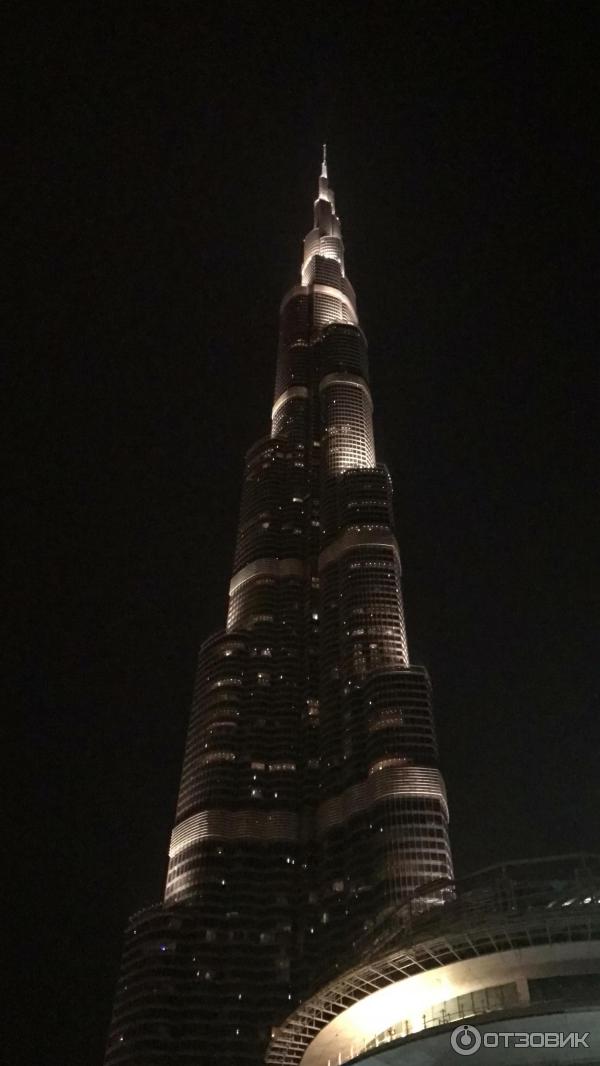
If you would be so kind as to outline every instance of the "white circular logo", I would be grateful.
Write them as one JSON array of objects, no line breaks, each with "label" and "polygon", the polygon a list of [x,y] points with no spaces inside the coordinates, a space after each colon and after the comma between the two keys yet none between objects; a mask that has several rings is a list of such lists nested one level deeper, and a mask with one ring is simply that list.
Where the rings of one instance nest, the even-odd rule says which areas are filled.
[{"label": "white circular logo", "polygon": [[472,1055],[478,1051],[481,1045],[482,1041],[481,1035],[477,1028],[471,1025],[465,1024],[454,1029],[449,1040],[454,1051],[461,1055],[466,1056]]}]

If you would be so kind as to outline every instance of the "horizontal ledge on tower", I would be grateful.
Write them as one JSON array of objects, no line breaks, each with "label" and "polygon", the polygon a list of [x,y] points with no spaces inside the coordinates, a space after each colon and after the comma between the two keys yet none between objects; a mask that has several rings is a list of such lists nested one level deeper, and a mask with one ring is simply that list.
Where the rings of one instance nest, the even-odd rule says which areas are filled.
[{"label": "horizontal ledge on tower", "polygon": [[320,553],[318,567],[320,572],[348,551],[363,546],[392,548],[400,565],[398,544],[392,532],[379,529],[360,528],[347,530],[338,537]]},{"label": "horizontal ledge on tower", "polygon": [[356,310],[349,296],[340,289],[327,285],[319,283],[312,283],[307,286],[301,285],[297,285],[290,289],[284,297],[280,306],[280,313],[283,311],[289,301],[297,296],[322,295],[339,300],[347,309],[350,314],[352,324],[358,324],[358,319]]},{"label": "horizontal ledge on tower", "polygon": [[229,591],[231,597],[243,584],[259,576],[266,575],[280,578],[291,577],[303,577],[305,573],[305,564],[300,560],[292,558],[279,559],[271,558],[265,558],[252,561],[236,572],[231,579]]},{"label": "horizontal ledge on tower", "polygon": [[319,384],[319,393],[330,387],[336,385],[349,385],[360,389],[367,397],[372,412],[373,406],[371,394],[369,387],[362,377],[352,374],[344,372],[334,372],[326,375],[322,378]]},{"label": "horizontal ledge on tower", "polygon": [[383,770],[348,788],[342,793],[323,802],[317,809],[316,822],[318,835],[323,835],[335,826],[343,823],[382,800],[400,800],[412,798],[425,798],[438,800],[447,820],[448,814],[445,786],[440,771],[435,768],[410,766],[402,768],[391,768]]},{"label": "horizontal ledge on tower", "polygon": [[278,411],[284,404],[290,400],[298,398],[308,398],[308,388],[305,386],[292,386],[283,392],[274,403],[271,414],[272,419],[274,419]]}]

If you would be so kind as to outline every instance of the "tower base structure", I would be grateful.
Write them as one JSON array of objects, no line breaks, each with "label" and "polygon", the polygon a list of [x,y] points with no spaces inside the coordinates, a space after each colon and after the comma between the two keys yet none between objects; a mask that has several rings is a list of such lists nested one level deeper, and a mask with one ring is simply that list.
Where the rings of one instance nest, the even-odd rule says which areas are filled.
[{"label": "tower base structure", "polygon": [[[207,917],[206,907],[179,903],[162,903],[133,915],[126,930],[122,960],[105,1062],[111,1066],[144,1066],[157,1063],[166,1066],[189,1064],[241,1066],[260,1062],[270,1035],[274,1014],[284,1017],[290,1006],[287,984],[283,983],[278,997],[271,978],[278,948],[272,943],[240,942],[239,931],[234,926],[232,938],[218,934]],[[246,952],[246,968],[241,959]]]}]

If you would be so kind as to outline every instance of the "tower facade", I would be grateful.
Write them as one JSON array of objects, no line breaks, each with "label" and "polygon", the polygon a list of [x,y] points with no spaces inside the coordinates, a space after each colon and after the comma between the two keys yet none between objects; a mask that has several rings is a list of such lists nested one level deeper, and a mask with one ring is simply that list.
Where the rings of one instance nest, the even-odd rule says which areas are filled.
[{"label": "tower facade", "polygon": [[340,947],[356,942],[422,883],[452,878],[446,797],[438,766],[428,674],[410,663],[404,621],[399,550],[394,532],[390,475],[376,460],[365,337],[359,325],[354,291],[345,270],[342,236],[324,153],[312,228],[305,238],[300,280],[282,300],[275,390],[270,432],[247,453],[238,531],[225,628],[203,644],[200,654],[163,903],[133,917],[128,928],[106,1060],[107,1064],[261,1063],[272,1028],[334,968]]}]

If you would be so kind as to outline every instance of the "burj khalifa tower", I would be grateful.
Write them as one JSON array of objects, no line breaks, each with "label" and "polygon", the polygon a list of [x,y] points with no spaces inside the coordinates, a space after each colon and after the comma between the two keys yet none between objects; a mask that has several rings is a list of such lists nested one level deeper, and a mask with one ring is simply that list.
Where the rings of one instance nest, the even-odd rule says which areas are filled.
[{"label": "burj khalifa tower", "polygon": [[[365,336],[359,323],[355,293],[346,273],[342,235],[324,149],[312,227],[304,239],[300,278],[281,303],[275,389],[270,429],[246,454],[237,539],[223,626],[200,649],[163,901],[133,916],[129,922],[106,1055],[106,1066],[224,1066],[259,1066],[273,1028],[337,966],[396,907],[425,882],[442,885],[453,877],[445,786],[439,769],[428,672],[410,661],[402,602],[400,553],[394,529],[391,476],[376,456]],[[431,906],[442,897],[432,889]]]}]

